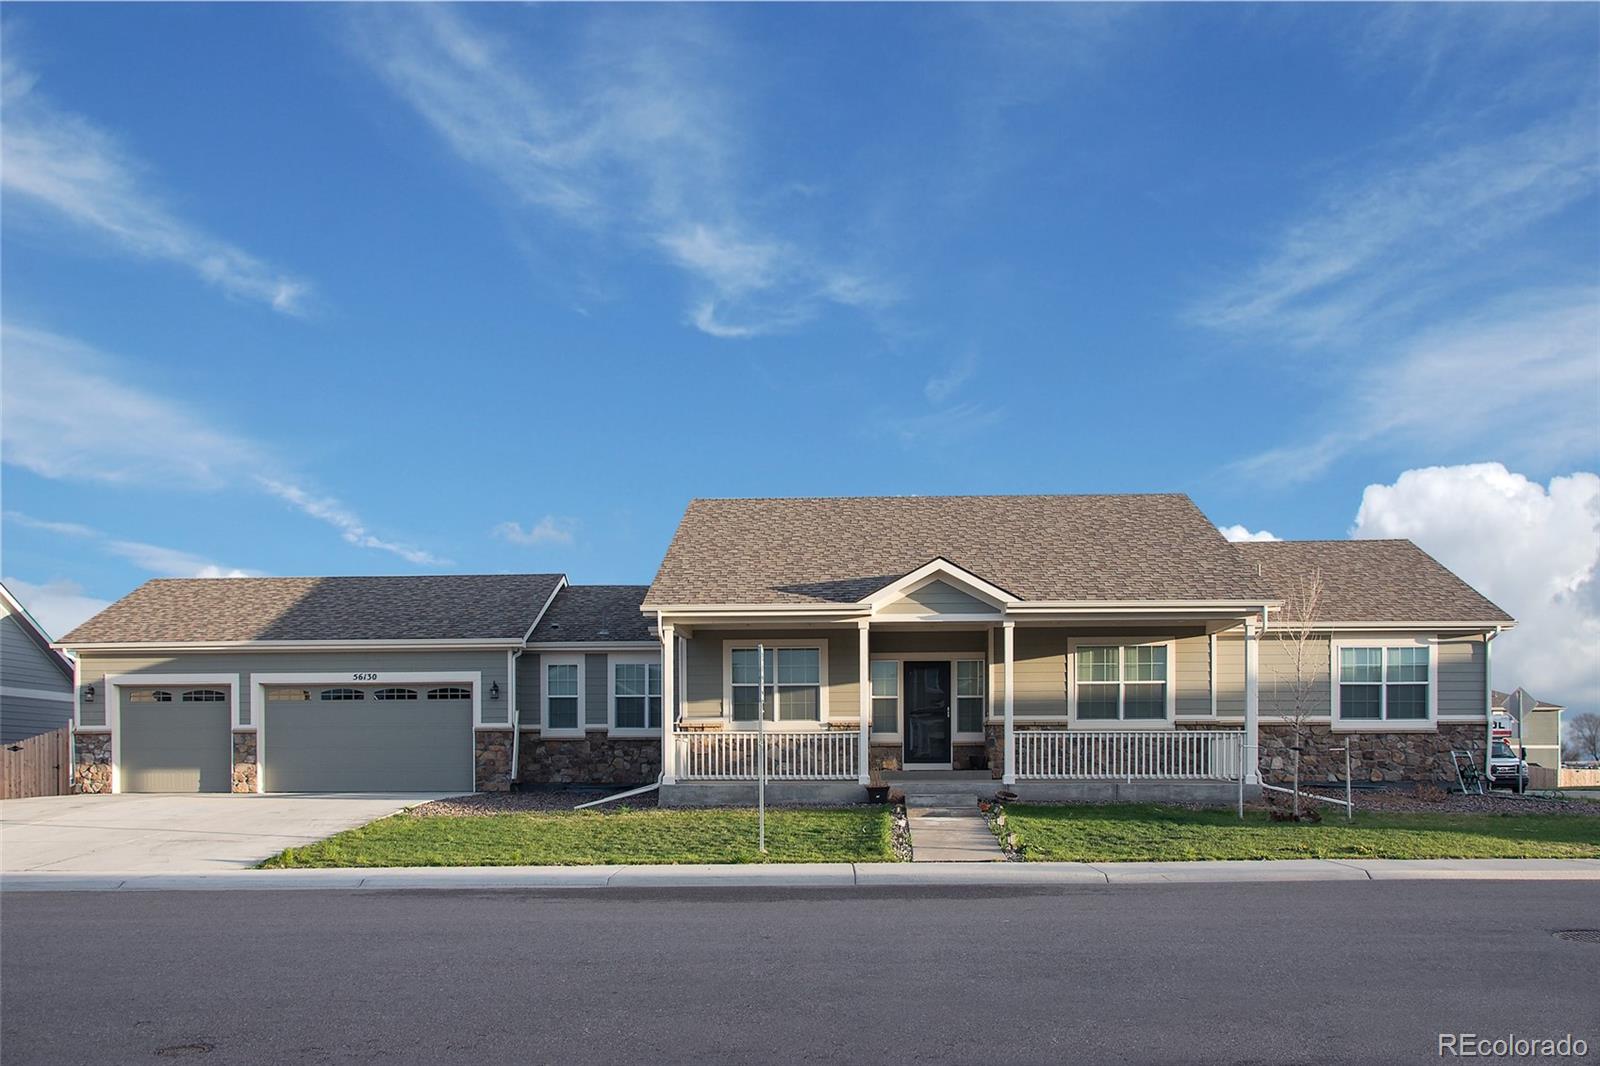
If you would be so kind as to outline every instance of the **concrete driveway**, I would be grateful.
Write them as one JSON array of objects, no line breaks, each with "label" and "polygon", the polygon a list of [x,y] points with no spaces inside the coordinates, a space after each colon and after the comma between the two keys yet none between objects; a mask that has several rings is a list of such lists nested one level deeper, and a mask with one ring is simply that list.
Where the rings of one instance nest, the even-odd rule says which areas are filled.
[{"label": "concrete driveway", "polygon": [[305,844],[445,794],[388,793],[382,794],[240,795],[85,795],[0,801],[0,875],[24,871],[47,871],[120,874],[143,873],[200,873],[247,868],[287,847]]}]

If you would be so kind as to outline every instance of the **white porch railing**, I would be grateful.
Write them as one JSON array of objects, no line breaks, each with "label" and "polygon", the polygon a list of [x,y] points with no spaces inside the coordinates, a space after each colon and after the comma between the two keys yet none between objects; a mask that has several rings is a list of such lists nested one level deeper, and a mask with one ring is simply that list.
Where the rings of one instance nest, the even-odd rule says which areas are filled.
[{"label": "white porch railing", "polygon": [[1025,779],[1084,779],[1129,780],[1141,779],[1237,781],[1244,766],[1244,730],[1154,730],[1132,731],[1090,730],[1025,730],[1015,731],[1017,777]]},{"label": "white porch railing", "polygon": [[769,780],[856,780],[859,730],[832,730],[813,732],[768,731],[763,735],[753,731],[723,731],[675,734],[677,779],[688,781],[757,780],[761,747],[765,743],[766,773]]}]

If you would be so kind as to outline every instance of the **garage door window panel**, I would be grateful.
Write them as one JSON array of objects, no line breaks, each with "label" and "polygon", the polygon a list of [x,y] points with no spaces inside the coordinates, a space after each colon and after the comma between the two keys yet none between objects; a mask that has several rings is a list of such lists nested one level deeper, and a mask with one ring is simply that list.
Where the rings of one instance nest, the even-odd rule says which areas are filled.
[{"label": "garage door window panel", "polygon": [[418,690],[407,688],[382,688],[374,691],[374,699],[382,701],[413,701],[419,698]]},{"label": "garage door window panel", "polygon": [[364,701],[366,697],[364,690],[348,688],[332,688],[322,690],[319,697],[321,701],[336,702]]}]

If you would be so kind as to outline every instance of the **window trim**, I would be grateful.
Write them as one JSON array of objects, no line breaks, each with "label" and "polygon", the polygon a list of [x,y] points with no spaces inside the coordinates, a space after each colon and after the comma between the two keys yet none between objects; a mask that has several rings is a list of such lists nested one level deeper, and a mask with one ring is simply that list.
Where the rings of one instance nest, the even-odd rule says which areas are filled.
[{"label": "window trim", "polygon": [[[585,735],[587,710],[586,705],[587,682],[586,673],[586,656],[582,654],[551,654],[541,653],[539,662],[540,702],[540,733],[544,737],[580,738]],[[549,702],[551,697],[549,689],[549,668],[553,665],[575,665],[577,669],[577,704],[575,728],[555,728],[550,725]]]},{"label": "window trim", "polygon": [[[869,662],[892,661],[900,664],[896,676],[896,729],[892,734],[871,730],[870,743],[903,743],[904,733],[905,695],[904,664],[908,662],[941,662],[949,664],[951,691],[951,744],[970,744],[983,742],[987,738],[983,726],[988,724],[988,708],[993,695],[993,687],[990,683],[990,664],[982,651],[938,651],[934,652],[874,652],[869,655]],[[956,693],[958,686],[958,662],[979,662],[982,667],[980,677],[985,688],[981,697],[964,697],[970,699],[982,699],[984,709],[980,719],[980,728],[977,732],[959,731],[959,697]],[[870,686],[870,664],[867,682]]]},{"label": "window trim", "polygon": [[[1125,731],[1132,730],[1171,730],[1176,728],[1177,642],[1176,637],[1130,637],[1108,634],[1101,636],[1075,636],[1068,639],[1065,665],[1069,724],[1072,729]],[[1118,717],[1114,719],[1083,719],[1079,717],[1078,701],[1077,650],[1081,647],[1119,647]],[[1127,682],[1124,677],[1124,651],[1129,647],[1165,647],[1166,669],[1164,703],[1164,716],[1160,719],[1127,719],[1123,717]]]},{"label": "window trim", "polygon": [[[607,674],[608,684],[607,702],[608,706],[607,729],[613,735],[627,737],[648,737],[661,735],[663,727],[626,728],[617,726],[617,687],[617,665],[654,665],[661,669],[662,663],[660,653],[613,653],[608,656]],[[663,670],[661,699],[663,722],[671,704],[665,691]],[[646,714],[648,722],[648,702]]]},{"label": "window trim", "polygon": [[[1438,639],[1435,633],[1407,636],[1381,635],[1330,639],[1329,665],[1330,703],[1329,721],[1333,732],[1347,733],[1364,732],[1438,732]],[[1426,647],[1428,651],[1427,715],[1425,719],[1387,719],[1388,660],[1387,649]],[[1344,719],[1341,714],[1341,650],[1357,648],[1384,648],[1380,689],[1380,719]]]},{"label": "window trim", "polygon": [[734,722],[733,716],[732,654],[734,650],[752,650],[761,645],[769,649],[790,648],[803,648],[819,650],[819,718],[815,721],[767,721],[766,731],[816,731],[826,728],[830,720],[829,705],[830,678],[829,667],[829,641],[825,637],[821,639],[731,639],[723,641],[722,664],[722,720],[725,728],[752,731],[758,729],[758,722]]}]

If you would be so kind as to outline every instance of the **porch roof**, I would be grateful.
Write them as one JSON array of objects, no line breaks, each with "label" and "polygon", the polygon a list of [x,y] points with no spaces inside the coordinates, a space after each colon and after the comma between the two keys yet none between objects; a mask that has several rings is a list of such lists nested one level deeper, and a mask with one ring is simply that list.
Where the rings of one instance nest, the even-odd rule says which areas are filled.
[{"label": "porch roof", "polygon": [[939,557],[1024,601],[1091,603],[1163,602],[1261,603],[1275,598],[1271,590],[1185,494],[807,498],[787,499],[696,499],[689,506],[642,606],[801,605],[851,605]]}]

